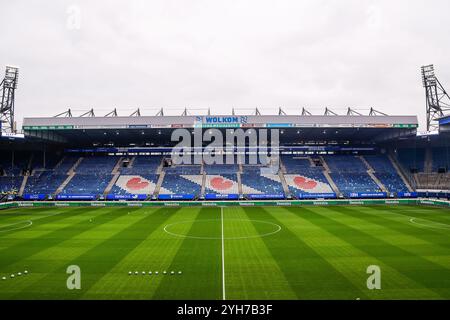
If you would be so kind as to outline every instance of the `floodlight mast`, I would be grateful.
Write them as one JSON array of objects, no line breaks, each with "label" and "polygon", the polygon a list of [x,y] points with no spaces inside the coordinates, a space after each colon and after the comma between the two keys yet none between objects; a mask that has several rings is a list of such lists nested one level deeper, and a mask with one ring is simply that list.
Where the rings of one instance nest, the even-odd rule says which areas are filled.
[{"label": "floodlight mast", "polygon": [[1,132],[8,133],[15,133],[16,131],[14,119],[14,111],[15,91],[17,88],[19,72],[18,67],[6,66],[5,76],[0,85],[1,91],[0,114],[0,118]]},{"label": "floodlight mast", "polygon": [[434,71],[434,65],[421,66],[422,80],[426,95],[426,105],[427,127],[427,131],[436,131],[439,129],[439,125],[436,122],[437,119],[444,117],[446,112],[450,112],[450,98],[446,91],[441,84],[437,78]]}]

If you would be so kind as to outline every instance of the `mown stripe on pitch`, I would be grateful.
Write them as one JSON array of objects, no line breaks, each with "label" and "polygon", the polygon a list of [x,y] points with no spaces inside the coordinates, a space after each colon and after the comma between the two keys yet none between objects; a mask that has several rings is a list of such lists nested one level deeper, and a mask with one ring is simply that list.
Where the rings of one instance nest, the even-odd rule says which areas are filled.
[{"label": "mown stripe on pitch", "polygon": [[[17,222],[23,219],[30,219],[35,216],[39,217],[41,215],[45,215],[46,212],[50,211],[58,211],[58,208],[54,207],[33,208],[23,207],[23,208],[0,210],[0,226],[5,224]],[[65,209],[59,208],[61,211]]]},{"label": "mown stripe on pitch", "polygon": [[[77,256],[76,258],[66,262],[55,270],[53,270],[42,278],[18,293],[14,298],[23,299],[60,299],[73,298],[69,295],[74,295],[74,291],[69,291],[66,287],[66,281],[68,276],[66,273],[66,268],[70,265],[74,264],[80,266],[82,273],[82,289],[84,289],[84,283],[89,275],[89,271],[84,269],[75,261],[89,252],[98,247],[111,238],[102,241],[97,245],[86,248],[83,254]],[[109,213],[110,219],[101,223],[102,226],[125,216],[129,213],[140,210],[142,208],[134,207],[117,208],[111,207],[112,212]],[[94,265],[101,265],[104,260],[101,256],[101,251],[98,256],[98,260],[93,262]],[[94,269],[94,271],[90,270],[92,274],[95,274],[95,279],[99,279],[104,275],[102,274],[98,275]],[[84,229],[85,231],[92,232],[96,232],[93,230]],[[114,237],[125,229],[122,229],[112,237]],[[78,292],[80,296],[84,291],[82,292]],[[140,218],[136,223],[142,220]],[[54,285],[58,282],[58,286]],[[98,223],[96,227],[100,226]]]},{"label": "mown stripe on pitch", "polygon": [[[260,237],[236,239],[228,239],[234,236],[254,236],[259,234],[245,212],[241,207],[225,207],[224,212],[225,235],[226,239],[225,244],[226,293],[228,299],[260,299],[264,300],[268,299],[296,299],[297,295],[291,288],[288,281],[262,239]],[[278,236],[274,233],[273,238]],[[258,220],[265,221],[259,217]]]},{"label": "mown stripe on pitch", "polygon": [[387,211],[395,216],[396,215],[402,215],[406,218],[410,218],[412,217],[419,218],[423,218],[433,222],[444,223],[450,224],[450,210],[445,208],[431,207],[427,207],[416,205],[394,205],[390,206],[382,205],[366,205],[358,207],[365,208],[369,208],[374,210],[378,210]]},{"label": "mown stripe on pitch", "polygon": [[[321,227],[352,244],[357,248],[376,258],[410,279],[446,299],[450,298],[450,270],[444,268],[419,256],[402,249],[368,233],[368,232],[357,229],[339,221],[339,218],[329,216],[325,213],[321,214],[315,212],[309,209],[311,218],[311,222]],[[345,217],[348,207],[328,207],[324,209],[338,213]],[[432,271],[436,276],[425,278],[423,273],[427,271]],[[406,264],[399,260],[399,258],[407,258],[408,260]],[[384,286],[389,288],[389,283],[385,283]],[[361,217],[360,220],[365,221]],[[368,247],[367,243],[371,243]]]},{"label": "mown stripe on pitch", "polygon": [[[417,218],[429,220],[432,222],[442,223],[450,225],[450,209],[444,208],[429,207],[417,206],[393,206],[388,208],[398,215],[403,215],[407,218]],[[372,206],[369,208],[377,208]]]},{"label": "mown stripe on pitch", "polygon": [[[24,260],[41,251],[45,250],[50,247],[55,246],[62,242],[75,236],[87,230],[96,226],[97,225],[86,222],[87,218],[81,221],[55,230],[40,236],[25,241],[4,249],[0,251],[0,268],[4,271],[6,267],[19,261]],[[40,219],[34,225],[41,225],[54,223],[63,221],[71,217],[79,215],[80,216],[86,214],[86,208],[83,208],[84,211],[80,210],[75,210],[71,212]],[[98,217],[95,218],[97,219],[102,216],[108,216],[109,210]],[[98,210],[98,208],[91,209],[87,212]]]},{"label": "mown stripe on pitch", "polygon": [[[155,270],[162,274],[162,270],[167,270],[173,258],[184,239],[180,237],[173,237],[169,235],[164,231],[164,227],[168,224],[184,221],[194,220],[200,210],[199,206],[191,208],[184,208],[175,214],[171,213],[169,219],[162,225],[153,232],[149,234],[147,238],[131,251],[128,255],[100,280],[90,288],[89,292],[83,295],[82,299],[102,299],[106,298],[147,299],[151,298],[159,283],[165,277],[154,275]],[[139,276],[128,276],[129,271],[139,271]],[[190,225],[186,223],[184,230],[188,231]],[[141,274],[142,270],[146,272],[145,276]],[[151,275],[146,273],[150,271],[154,273]]]},{"label": "mown stripe on pitch", "polygon": [[[170,218],[170,215],[161,214],[167,211],[171,211],[171,215],[175,213],[181,208],[160,208],[152,213],[145,216],[99,244],[84,253],[67,264],[79,265],[83,273],[82,284],[82,289],[68,292],[66,297],[73,299],[81,298],[82,295],[88,293],[89,289],[99,281],[129,254],[133,250],[140,244],[147,239],[149,235],[162,226],[164,222]],[[59,272],[66,272],[62,268]]]},{"label": "mown stripe on pitch", "polygon": [[[384,264],[382,260],[378,260],[376,256],[369,255],[352,244],[355,242],[360,240],[356,239],[351,242],[343,238],[331,233],[321,226],[323,225],[314,221],[316,218],[309,214],[312,210],[314,212],[327,210],[329,208],[319,208],[304,207],[295,209],[291,208],[292,212],[298,217],[306,221],[315,228],[319,229],[328,236],[336,238],[336,243],[343,243],[351,248],[347,259],[345,254],[336,252],[330,252],[329,254],[332,260],[353,262],[356,257],[356,264],[350,266],[349,273],[349,277],[358,277],[358,284],[370,299],[382,299],[391,298],[391,296],[385,294],[386,290],[369,290],[366,286],[366,281],[369,275],[366,272],[368,266],[372,264],[387,268],[383,271],[389,270],[390,274],[386,276],[386,273],[383,273],[382,279],[396,279],[394,281],[397,285],[397,289],[393,290],[403,290],[400,288],[407,288],[412,282],[416,286],[420,286],[420,284],[414,283],[413,280],[398,272],[394,269]],[[431,290],[424,288],[419,291],[426,291],[426,295],[431,298],[441,298],[438,294]],[[393,298],[406,298],[405,296],[401,297],[394,293]],[[329,250],[333,250],[333,245],[329,246],[324,246]],[[329,215],[333,213],[328,211],[325,213]],[[321,246],[319,239],[318,241],[318,246]],[[358,275],[354,274],[351,274],[357,271]],[[412,297],[415,298],[419,296],[415,295]]]},{"label": "mown stripe on pitch", "polygon": [[[354,218],[361,219],[361,214],[364,214],[364,220],[370,222],[379,226],[399,233],[403,235],[419,239],[434,245],[449,249],[450,249],[450,242],[448,240],[448,236],[450,232],[450,224],[448,230],[428,228],[415,226],[410,222],[408,217],[406,215],[404,221],[400,221],[392,219],[386,217],[388,214],[379,214],[380,208],[362,207],[364,209],[362,210],[355,207],[350,207],[343,213]],[[437,242],[436,239],[437,233],[439,234],[440,238],[447,241]],[[391,212],[390,216],[399,217],[396,213],[392,214]],[[383,208],[385,212],[389,212],[390,208]],[[435,221],[427,220],[432,223]]]},{"label": "mown stripe on pitch", "polygon": [[388,206],[391,208],[405,210],[414,210],[419,209],[424,212],[435,212],[439,211],[440,212],[445,212],[450,215],[450,208],[441,206],[431,206],[416,204],[412,204],[410,205],[398,205]]},{"label": "mown stripe on pitch", "polygon": [[[82,299],[88,299],[107,296],[109,298],[120,297],[134,299],[151,299],[159,284],[164,278],[163,270],[169,271],[169,267],[173,259],[184,239],[180,237],[174,237],[168,234],[164,230],[164,226],[185,221],[180,232],[183,233],[188,232],[192,223],[197,216],[201,208],[199,207],[193,207],[191,208],[183,208],[164,222],[165,223],[153,232],[138,246],[133,250],[105,276],[98,282],[90,288],[89,292],[84,295]],[[149,274],[130,277],[126,274],[130,271],[134,272],[137,271],[153,272]],[[115,284],[111,291],[109,288],[110,284]],[[157,270],[161,275],[154,275]]]},{"label": "mown stripe on pitch", "polygon": [[[48,223],[52,223],[61,221],[86,212],[86,208],[74,208],[69,210],[62,208],[59,209],[52,208],[60,213],[50,214],[45,217],[37,217],[33,223],[33,230],[40,226]],[[14,233],[19,232],[25,230],[25,229],[8,232],[0,233],[0,238],[9,236],[13,235],[15,237]],[[33,218],[28,216],[24,216],[23,220],[33,220]],[[90,210],[95,210],[99,208],[93,208]],[[68,210],[63,212],[59,210]],[[30,210],[35,210],[34,208]]]},{"label": "mown stripe on pitch", "polygon": [[[222,299],[221,268],[221,239],[199,239],[185,238],[174,257],[168,271],[183,270],[183,275],[166,275],[159,284],[153,295],[153,299]],[[217,225],[217,237],[221,237],[221,228],[220,213],[217,214],[219,208],[202,208],[193,222],[188,233],[192,235],[202,234],[205,227],[203,220],[217,219],[217,224],[213,221],[214,229]]]},{"label": "mown stripe on pitch", "polygon": [[[65,281],[68,275],[64,275],[64,279],[58,282],[59,286],[55,286],[55,282],[48,282],[44,285],[40,284],[43,279],[55,279],[59,276],[58,271],[64,267],[66,268],[69,266],[65,255],[55,254],[51,262],[46,262],[46,258],[41,258],[38,254],[42,254],[46,251],[50,251],[55,248],[61,247],[66,249],[69,256],[73,256],[72,252],[70,247],[63,247],[72,241],[80,235],[84,233],[89,233],[120,218],[127,212],[138,210],[137,208],[122,208],[118,210],[117,208],[109,208],[105,211],[106,208],[100,208],[102,213],[94,216],[90,215],[82,221],[72,224],[78,226],[81,232],[71,233],[70,236],[61,236],[61,240],[58,244],[51,246],[47,246],[34,256],[29,258],[30,261],[26,261],[27,265],[31,268],[33,274],[37,271],[39,275],[37,279],[15,293],[13,299],[43,299],[47,298],[54,299],[64,298],[61,294],[61,287],[66,290]],[[41,266],[47,263],[53,263],[46,270]],[[33,264],[39,265],[38,270],[33,268]],[[94,219],[92,222],[88,220],[90,216]],[[52,294],[48,295],[49,291]]]},{"label": "mown stripe on pitch", "polygon": [[[331,243],[343,249],[346,255],[353,257],[364,255],[365,253],[355,248],[352,244],[345,241],[341,238],[330,233],[321,227],[311,222],[308,215],[309,211],[303,207],[290,207],[282,209],[287,211],[297,219],[294,226],[307,228],[307,235],[303,235],[302,229],[294,230],[293,231],[298,237],[302,238],[307,245],[319,255],[323,257],[336,271],[343,275],[347,281],[351,282],[355,288],[347,295],[352,299],[358,298],[365,299],[370,299],[363,289],[366,289],[366,271],[365,267],[361,269],[360,277],[356,278],[354,273],[355,273],[356,266],[347,264],[337,263],[334,259],[336,256],[336,252],[331,252],[327,245]],[[336,288],[337,295],[336,298],[342,298],[342,289]],[[323,242],[319,241],[316,239],[327,239]],[[346,256],[343,254],[339,256]]]},{"label": "mown stripe on pitch", "polygon": [[[391,240],[390,243],[411,253],[421,256],[427,255],[437,257],[450,255],[450,248],[449,237],[450,227],[446,230],[443,229],[429,228],[422,226],[417,226],[410,222],[408,217],[404,216],[404,221],[395,220],[395,218],[403,215],[396,213],[379,213],[380,208],[366,207],[361,211],[356,207],[351,207],[345,213],[346,215],[360,220],[364,214],[364,221],[368,221],[373,224],[381,228],[390,230],[396,233],[405,239],[411,239],[411,243],[416,239],[425,243],[415,245],[403,242],[395,245]],[[447,260],[442,260],[442,264],[424,257],[425,259],[450,270]],[[390,207],[383,210],[389,212]],[[434,221],[426,220],[432,223]]]},{"label": "mown stripe on pitch", "polygon": [[[355,298],[356,293],[360,294],[360,290],[356,287],[320,255],[310,247],[299,237],[294,233],[281,221],[274,214],[270,214],[265,208],[244,208],[249,218],[250,219],[260,220],[263,216],[265,221],[269,221],[280,225],[283,229],[273,237],[263,237],[262,239],[271,253],[274,259],[278,264],[289,284],[299,299],[332,299],[336,288],[340,290],[349,292],[348,298]],[[255,230],[259,230],[261,225],[254,223]]]}]

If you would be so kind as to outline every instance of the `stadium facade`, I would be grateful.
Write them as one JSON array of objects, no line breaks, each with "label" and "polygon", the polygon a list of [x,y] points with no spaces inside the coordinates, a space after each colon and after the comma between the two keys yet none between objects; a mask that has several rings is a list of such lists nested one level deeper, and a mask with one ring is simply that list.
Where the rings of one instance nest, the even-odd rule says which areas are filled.
[{"label": "stadium facade", "polygon": [[[5,136],[1,139],[0,186],[3,200],[149,200],[278,199],[381,198],[430,197],[446,198],[450,197],[450,137],[448,117],[440,119],[440,129],[437,135],[417,135],[418,121],[416,116],[390,116],[378,113],[363,115],[359,113],[314,115],[239,115],[217,116],[210,115],[188,116],[139,116],[119,117],[115,112],[112,116],[98,117],[92,111],[79,117],[72,116],[70,112],[63,117],[25,118],[23,122],[23,137]],[[246,159],[259,151],[247,142],[243,145],[223,144],[223,150],[214,152],[232,153],[233,163],[215,163],[175,164],[171,159],[178,141],[173,141],[173,131],[183,129],[194,137],[205,137],[213,130],[225,134],[229,131],[276,131],[279,139],[276,149],[279,154],[279,162],[250,164]],[[212,152],[207,148],[212,139],[200,140],[200,144],[181,150],[190,157]],[[269,153],[275,153],[275,149],[267,140]]]}]

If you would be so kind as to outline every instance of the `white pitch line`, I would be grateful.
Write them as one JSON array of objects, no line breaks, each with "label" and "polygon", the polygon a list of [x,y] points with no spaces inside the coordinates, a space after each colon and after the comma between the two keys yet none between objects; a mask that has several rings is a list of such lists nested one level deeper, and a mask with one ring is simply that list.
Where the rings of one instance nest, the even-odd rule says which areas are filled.
[{"label": "white pitch line", "polygon": [[223,207],[221,207],[221,225],[222,251],[222,278],[223,296],[223,300],[226,300],[225,278],[225,266],[224,247],[224,233],[223,214]]},{"label": "white pitch line", "polygon": [[[0,229],[0,233],[1,233],[18,230],[26,228],[31,226],[34,223],[30,220],[24,220],[26,221],[22,221],[15,223],[3,226],[0,226],[0,228],[4,229],[6,229],[7,230],[2,230]],[[23,223],[26,222],[27,224],[23,226],[10,229],[7,229],[7,227],[9,227],[21,224],[22,223]]]},{"label": "white pitch line", "polygon": [[[172,236],[177,237],[194,239],[207,240],[221,240],[222,236],[213,237],[197,236],[192,236],[181,234],[176,233],[169,230],[172,226],[195,222],[208,222],[212,221],[216,222],[222,219],[197,219],[195,220],[188,220],[180,221],[170,224],[168,224],[163,228],[164,232]],[[262,234],[251,236],[224,237],[224,240],[236,240],[247,239],[260,238],[269,236],[273,235],[277,233],[282,229],[280,225],[273,223],[265,221],[258,220],[240,219],[228,219],[228,221],[245,222],[254,222],[262,224],[271,225],[275,227],[274,231],[269,232]]]},{"label": "white pitch line", "polygon": [[[24,229],[33,225],[33,221],[39,220],[50,216],[54,216],[60,214],[62,212],[54,214],[46,215],[34,219],[30,219],[21,221],[14,223],[6,225],[0,225],[0,234],[1,233],[12,231],[14,231]],[[17,225],[22,223],[26,223],[28,224],[21,227],[13,228],[14,229],[1,230],[11,226]]]},{"label": "white pitch line", "polygon": [[[409,221],[414,224],[421,226],[432,228],[442,229],[446,229],[446,230],[450,229],[450,225],[448,224],[441,223],[424,219],[418,218],[420,220],[431,222],[431,224],[421,223],[416,221],[417,218],[411,218]],[[443,227],[440,227],[441,226]]]}]

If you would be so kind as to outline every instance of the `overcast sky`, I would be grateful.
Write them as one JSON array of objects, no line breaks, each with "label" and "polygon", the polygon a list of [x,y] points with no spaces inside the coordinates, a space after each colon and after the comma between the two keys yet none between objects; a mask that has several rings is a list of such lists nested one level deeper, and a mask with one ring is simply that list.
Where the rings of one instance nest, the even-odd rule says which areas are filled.
[{"label": "overcast sky", "polygon": [[16,102],[16,116],[19,123],[24,116],[52,116],[67,109],[84,110],[94,107],[100,116],[117,106],[120,115],[130,114],[133,108],[141,107],[145,115],[153,115],[159,107],[164,107],[167,114],[180,114],[184,107],[207,109],[219,114],[231,113],[231,108],[259,108],[264,114],[274,114],[281,105],[289,114],[298,113],[302,107],[310,108],[313,113],[320,113],[319,108],[328,107],[342,113],[346,107],[367,108],[373,107],[388,114],[419,115],[422,124],[425,114],[425,100],[420,75],[420,65],[435,63],[437,77],[450,89],[450,1],[446,0],[312,0],[306,1],[228,0],[98,1],[32,0],[0,1],[0,60],[1,74],[7,64],[20,67],[20,79]]}]

